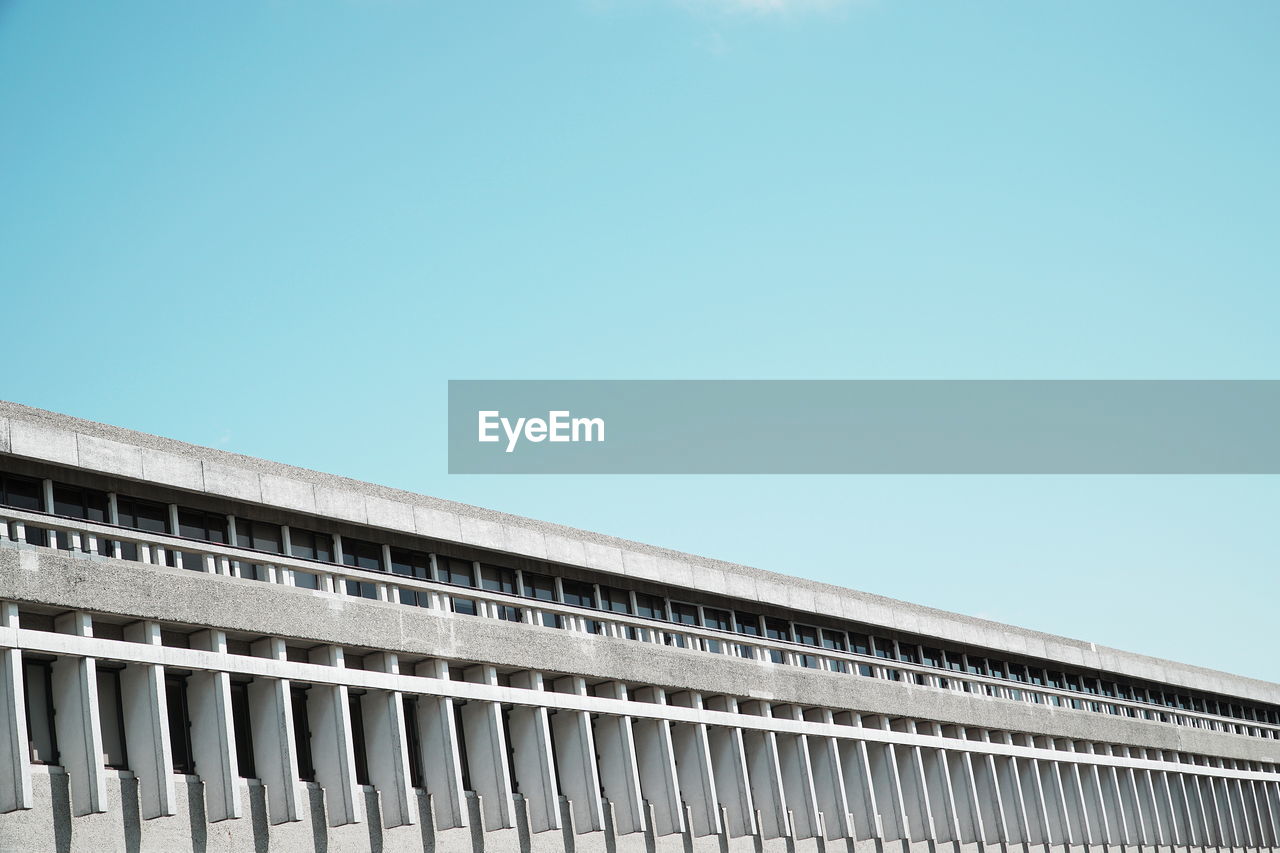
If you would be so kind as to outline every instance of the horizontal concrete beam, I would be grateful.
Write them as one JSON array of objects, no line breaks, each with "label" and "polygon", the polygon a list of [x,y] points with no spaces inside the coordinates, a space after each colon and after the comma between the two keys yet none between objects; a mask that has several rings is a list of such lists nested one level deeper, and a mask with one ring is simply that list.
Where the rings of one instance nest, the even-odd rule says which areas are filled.
[{"label": "horizontal concrete beam", "polygon": [[293,587],[125,561],[77,559],[51,550],[0,550],[0,595],[16,601],[251,634],[292,638],[310,644],[328,644],[582,676],[592,681],[613,680],[783,703],[931,720],[943,723],[1267,762],[1280,760],[1280,742],[1083,711],[1055,708],[882,680],[744,660],[638,642],[328,594]]}]

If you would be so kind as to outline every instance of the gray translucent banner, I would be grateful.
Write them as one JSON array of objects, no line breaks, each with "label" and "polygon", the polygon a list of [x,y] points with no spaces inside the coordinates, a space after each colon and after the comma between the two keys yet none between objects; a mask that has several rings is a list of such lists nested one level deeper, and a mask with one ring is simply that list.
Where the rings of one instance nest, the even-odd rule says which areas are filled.
[{"label": "gray translucent banner", "polygon": [[457,381],[449,381],[449,469],[451,473],[576,474],[1280,474],[1280,381],[543,381]]}]

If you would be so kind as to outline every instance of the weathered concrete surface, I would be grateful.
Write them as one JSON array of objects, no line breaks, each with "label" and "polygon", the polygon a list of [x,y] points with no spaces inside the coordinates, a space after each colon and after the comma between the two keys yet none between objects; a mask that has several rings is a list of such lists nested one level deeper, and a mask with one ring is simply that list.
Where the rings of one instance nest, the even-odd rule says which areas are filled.
[{"label": "weathered concrete surface", "polygon": [[910,717],[968,726],[1263,761],[1280,759],[1278,742],[1192,728],[1018,702],[870,678],[775,665],[657,645],[477,617],[462,616],[291,587],[118,560],[89,560],[46,549],[0,550],[0,598],[133,618],[216,627],[234,632],[287,637],[309,644],[330,644],[390,651],[405,655],[487,663],[505,667],[584,676],[589,679],[649,683],[675,691],[690,690],[801,705]]},{"label": "weathered concrete surface", "polygon": [[133,431],[0,400],[0,452],[77,467],[125,479],[159,483],[197,493],[327,516],[386,530],[463,543],[530,558],[565,563],[757,603],[826,614],[955,643],[1055,661],[1073,669],[1094,670],[1280,705],[1280,685],[938,610],[857,591],[421,495]]}]

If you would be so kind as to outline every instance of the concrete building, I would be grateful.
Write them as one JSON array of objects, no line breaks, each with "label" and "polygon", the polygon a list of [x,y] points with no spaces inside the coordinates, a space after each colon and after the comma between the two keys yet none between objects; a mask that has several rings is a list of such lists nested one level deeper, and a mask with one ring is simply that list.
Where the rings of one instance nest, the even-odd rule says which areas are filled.
[{"label": "concrete building", "polygon": [[779,851],[1102,848],[1276,848],[1280,834],[1280,686],[191,445],[19,406],[0,403],[0,852],[81,851]]}]

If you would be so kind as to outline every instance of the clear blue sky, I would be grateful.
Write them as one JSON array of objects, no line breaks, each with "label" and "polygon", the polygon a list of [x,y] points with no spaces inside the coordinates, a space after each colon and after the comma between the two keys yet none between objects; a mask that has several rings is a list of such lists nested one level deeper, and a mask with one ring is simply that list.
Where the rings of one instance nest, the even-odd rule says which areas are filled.
[{"label": "clear blue sky", "polygon": [[734,2],[730,0],[551,0],[541,3],[346,2],[62,3],[0,2],[0,397],[116,424],[1274,680],[1280,557],[1280,483],[1269,477],[452,477],[445,474],[444,401],[449,378],[1279,378],[1277,227],[1280,223],[1280,5],[1270,2]]}]

